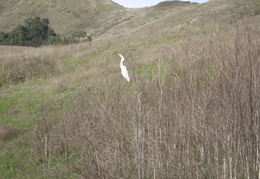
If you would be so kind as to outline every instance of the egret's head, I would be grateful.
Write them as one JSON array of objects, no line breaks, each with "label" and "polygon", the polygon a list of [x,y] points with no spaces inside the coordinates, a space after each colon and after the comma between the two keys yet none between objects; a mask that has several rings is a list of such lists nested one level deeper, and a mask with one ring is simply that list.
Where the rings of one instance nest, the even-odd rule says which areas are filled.
[{"label": "egret's head", "polygon": [[117,54],[122,58],[120,59],[124,59],[123,55],[119,53]]}]

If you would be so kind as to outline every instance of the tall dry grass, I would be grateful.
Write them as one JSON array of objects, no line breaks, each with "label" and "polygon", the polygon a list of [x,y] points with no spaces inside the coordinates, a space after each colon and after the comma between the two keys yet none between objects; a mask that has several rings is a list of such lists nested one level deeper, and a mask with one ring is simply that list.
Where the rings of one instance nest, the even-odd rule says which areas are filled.
[{"label": "tall dry grass", "polygon": [[[41,161],[39,173],[42,177],[77,176],[83,178],[249,178],[259,178],[259,143],[260,75],[260,60],[259,17],[255,19],[248,19],[226,30],[203,34],[163,45],[137,49],[134,54],[141,59],[129,56],[132,61],[130,66],[131,83],[127,83],[122,79],[118,88],[120,75],[112,75],[108,77],[106,71],[93,82],[82,86],[69,102],[57,101],[57,104],[63,112],[46,121],[43,114],[38,116],[44,123],[36,127],[31,138],[31,161]],[[157,62],[148,76],[152,74],[151,78],[137,72],[137,68],[153,61]],[[125,54],[129,55],[133,49],[127,50],[127,46],[122,42],[112,50],[116,51],[122,46]],[[61,169],[54,161],[58,159],[64,164]],[[97,70],[103,67],[101,62],[92,62],[100,65]],[[113,73],[115,68],[111,65],[109,73]],[[110,58],[113,52],[104,52]]]}]

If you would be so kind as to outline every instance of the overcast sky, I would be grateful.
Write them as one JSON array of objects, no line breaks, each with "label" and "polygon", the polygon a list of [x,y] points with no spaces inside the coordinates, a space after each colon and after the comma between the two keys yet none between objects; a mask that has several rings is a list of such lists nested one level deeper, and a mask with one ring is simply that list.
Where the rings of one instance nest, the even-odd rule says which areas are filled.
[{"label": "overcast sky", "polygon": [[[111,0],[125,7],[132,8],[138,8],[142,7],[151,6],[158,4],[160,2],[165,1],[163,0]],[[201,3],[209,1],[207,0],[186,0],[192,2],[196,2]]]}]

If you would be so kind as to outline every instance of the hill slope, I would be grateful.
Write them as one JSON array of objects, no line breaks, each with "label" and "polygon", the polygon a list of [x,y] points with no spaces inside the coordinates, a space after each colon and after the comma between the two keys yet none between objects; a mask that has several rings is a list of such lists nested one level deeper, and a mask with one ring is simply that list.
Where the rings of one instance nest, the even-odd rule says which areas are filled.
[{"label": "hill slope", "polygon": [[39,16],[43,18],[49,18],[51,25],[57,33],[64,34],[71,32],[71,31],[84,30],[87,28],[98,28],[104,24],[99,22],[99,19],[103,19],[110,14],[116,10],[122,9],[122,7],[116,4],[109,0],[70,0],[64,1],[58,0],[52,0],[48,1],[40,0],[35,1],[31,0],[27,1],[23,0],[16,0],[11,2],[1,1],[0,4],[1,9],[0,14],[0,29],[5,31],[9,31],[17,25],[23,22],[26,18],[31,17]]},{"label": "hill slope", "polygon": [[[256,12],[260,1],[216,0],[203,4],[174,4],[165,7],[161,4],[155,7],[139,9],[116,9],[114,13],[123,13],[116,22],[93,30],[97,35],[91,43],[84,43],[65,46],[33,48],[0,47],[0,174],[4,178],[173,178],[259,178],[259,150],[260,68],[260,40],[259,35],[260,17]],[[120,74],[118,51],[126,57],[124,64],[129,72],[130,80],[129,84]],[[103,25],[106,18],[99,20]],[[116,17],[111,14],[107,17]]]},{"label": "hill slope", "polygon": [[20,1],[7,2],[0,2],[1,9],[0,14],[0,30],[9,31],[19,24],[24,22],[25,19],[29,17],[39,16],[43,18],[47,18],[50,20],[51,26],[57,33],[63,35],[75,31],[84,30],[89,34],[93,36],[99,36],[106,33],[109,31],[108,35],[123,34],[121,33],[132,31],[143,26],[169,15],[173,15],[172,12],[176,13],[183,10],[186,7],[196,6],[195,4],[178,2],[172,2],[166,6],[159,4],[153,8],[126,9],[110,1],[105,0],[101,1],[93,0],[61,1],[48,1],[48,2],[40,0],[34,1]]},{"label": "hill slope", "polygon": [[[0,31],[9,31],[29,17],[39,16],[50,20],[51,26],[58,34],[64,35],[68,33],[81,30],[85,30],[89,35],[98,36],[105,34],[108,36],[132,32],[156,21],[171,17],[171,25],[177,26],[181,24],[189,23],[190,20],[195,19],[200,16],[205,21],[202,23],[209,23],[211,20],[211,16],[218,16],[218,20],[226,21],[232,17],[225,17],[229,15],[230,16],[241,13],[241,15],[247,11],[246,9],[258,8],[252,0],[246,2],[242,1],[223,1],[226,3],[221,3],[222,1],[213,1],[209,3],[200,4],[177,2],[168,2],[160,3],[156,6],[148,8],[132,9],[126,9],[109,0],[101,0],[103,1],[91,0],[61,1],[48,1],[48,2],[40,0],[34,1],[30,1],[17,0],[9,2],[4,1],[0,2],[1,11],[0,12]],[[212,12],[205,11],[206,7],[212,10]],[[205,16],[203,12],[207,14]]]}]

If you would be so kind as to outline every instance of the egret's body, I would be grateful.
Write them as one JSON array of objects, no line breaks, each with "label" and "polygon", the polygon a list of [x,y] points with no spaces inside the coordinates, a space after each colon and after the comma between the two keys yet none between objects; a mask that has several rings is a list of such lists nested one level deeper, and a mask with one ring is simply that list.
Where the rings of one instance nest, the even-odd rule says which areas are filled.
[{"label": "egret's body", "polygon": [[120,66],[121,70],[121,72],[124,78],[129,82],[130,80],[127,69],[126,70],[126,66],[123,65],[124,57],[120,54],[118,54],[121,58]]}]

